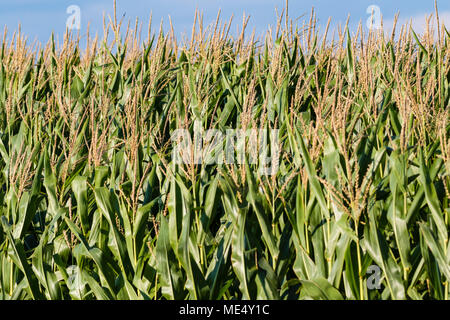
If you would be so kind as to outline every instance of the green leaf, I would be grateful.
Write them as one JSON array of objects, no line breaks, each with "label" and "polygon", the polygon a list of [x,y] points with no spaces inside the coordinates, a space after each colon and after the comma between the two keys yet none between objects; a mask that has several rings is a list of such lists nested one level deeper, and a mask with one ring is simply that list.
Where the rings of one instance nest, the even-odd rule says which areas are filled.
[{"label": "green leaf", "polygon": [[299,280],[302,284],[302,288],[305,292],[306,297],[313,299],[322,300],[343,300],[343,298],[339,291],[335,288],[325,279],[318,277],[320,278],[315,278],[311,280]]}]

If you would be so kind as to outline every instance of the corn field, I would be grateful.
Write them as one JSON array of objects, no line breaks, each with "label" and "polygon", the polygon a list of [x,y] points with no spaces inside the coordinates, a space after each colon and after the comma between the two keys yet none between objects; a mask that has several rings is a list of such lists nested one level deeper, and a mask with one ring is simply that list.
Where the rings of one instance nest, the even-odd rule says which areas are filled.
[{"label": "corn field", "polygon": [[[450,202],[450,35],[443,25],[418,35],[410,26],[395,26],[392,35],[360,27],[352,33],[348,27],[320,30],[313,12],[302,26],[282,15],[276,27],[259,36],[246,30],[247,18],[239,26],[237,36],[231,31],[234,21],[222,21],[219,14],[216,23],[204,27],[199,13],[189,36],[179,39],[173,31],[151,30],[143,32],[140,22],[124,24],[114,16],[105,22],[103,38],[88,36],[84,40],[69,31],[60,44],[52,35],[47,44],[30,43],[21,32],[9,33],[5,30],[0,51],[0,299],[145,299],[149,300],[312,299],[352,300],[405,299],[449,300],[450,262],[449,228]],[[246,149],[240,163],[187,161],[175,162],[176,153],[191,151],[178,149],[172,133],[181,128],[194,136],[198,130],[261,130],[276,133],[277,145],[271,149],[272,172],[263,174]]]}]

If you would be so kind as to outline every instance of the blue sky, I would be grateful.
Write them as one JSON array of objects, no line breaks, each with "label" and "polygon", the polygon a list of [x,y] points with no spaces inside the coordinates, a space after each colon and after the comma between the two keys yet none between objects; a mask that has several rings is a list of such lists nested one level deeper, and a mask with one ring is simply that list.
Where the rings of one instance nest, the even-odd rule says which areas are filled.
[{"label": "blue sky", "polygon": [[[137,16],[146,25],[152,12],[154,26],[158,26],[161,19],[168,21],[169,15],[172,19],[177,35],[188,34],[193,22],[195,7],[204,13],[204,21],[207,25],[215,20],[219,7],[222,11],[222,20],[228,20],[234,13],[234,31],[240,23],[244,12],[251,16],[249,26],[250,31],[255,28],[256,32],[261,33],[276,22],[275,7],[279,13],[284,6],[286,0],[137,0],[117,0],[119,18],[125,14],[125,20],[131,19],[133,23]],[[107,15],[112,13],[113,0],[0,0],[0,25],[6,25],[11,32],[17,29],[19,22],[23,32],[31,40],[48,41],[52,30],[61,38],[64,33],[66,22],[70,15],[66,11],[69,6],[78,5],[81,11],[81,34],[85,33],[88,22],[90,22],[92,32],[102,34],[102,21],[103,11]],[[308,16],[312,6],[316,9],[319,25],[325,25],[330,16],[334,24],[344,23],[350,13],[351,25],[355,26],[360,20],[365,26],[369,15],[366,11],[370,5],[375,5],[380,8],[386,25],[390,25],[395,14],[400,12],[400,22],[405,22],[412,18],[414,30],[423,33],[426,14],[434,13],[434,0],[294,0],[289,1],[289,14],[292,19],[304,15]],[[450,0],[439,0],[438,5],[441,19],[450,29]]]}]

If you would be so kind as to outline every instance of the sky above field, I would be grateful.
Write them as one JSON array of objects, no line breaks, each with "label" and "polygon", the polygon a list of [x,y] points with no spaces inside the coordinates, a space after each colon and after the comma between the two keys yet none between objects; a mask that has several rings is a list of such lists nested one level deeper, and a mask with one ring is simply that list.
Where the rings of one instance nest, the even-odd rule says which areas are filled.
[{"label": "sky above field", "polygon": [[[234,15],[234,24],[232,30],[236,31],[242,20],[243,14],[250,15],[248,30],[254,30],[260,34],[269,27],[276,25],[276,7],[280,13],[285,4],[285,0],[134,0],[117,0],[118,16],[134,22],[137,16],[141,22],[147,24],[151,13],[153,17],[153,26],[158,27],[162,18],[165,22],[165,28],[167,29],[168,17],[171,17],[177,37],[190,33],[196,7],[204,14],[204,24],[212,23],[216,18],[219,9],[221,9],[221,16],[224,21]],[[86,34],[86,29],[89,22],[91,32],[103,34],[103,13],[112,15],[113,7],[113,0],[0,0],[0,25],[7,26],[10,33],[18,28],[19,23],[24,34],[28,36],[29,40],[47,41],[53,31],[61,39],[68,21],[72,27],[79,28],[81,35]],[[329,17],[331,17],[333,26],[340,24],[344,25],[347,18],[350,13],[350,27],[355,28],[360,21],[367,28],[371,13],[377,10],[383,15],[384,26],[391,26],[395,14],[399,13],[399,22],[403,23],[412,19],[413,27],[417,32],[423,32],[427,15],[434,13],[434,0],[329,0],[289,0],[289,17],[298,18],[299,24],[308,19],[312,6],[316,10],[319,26],[325,26]],[[438,0],[438,6],[441,20],[450,29],[450,0]]]}]

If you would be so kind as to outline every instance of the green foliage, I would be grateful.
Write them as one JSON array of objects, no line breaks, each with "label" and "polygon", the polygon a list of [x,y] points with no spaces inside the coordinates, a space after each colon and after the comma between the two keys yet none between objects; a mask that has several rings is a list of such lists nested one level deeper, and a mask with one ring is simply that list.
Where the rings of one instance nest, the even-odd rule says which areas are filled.
[{"label": "green foliage", "polygon": [[[3,43],[0,58],[0,299],[449,299],[450,270],[449,217],[450,211],[449,34],[440,42],[405,31],[395,43],[375,34],[360,40],[346,31],[337,47],[325,41],[319,46],[317,36],[306,31],[281,30],[273,43],[269,36],[261,47],[256,40],[232,39],[218,27],[208,38],[196,32],[189,46],[178,47],[171,35],[160,34],[139,45],[137,36],[130,31],[126,39],[120,39],[119,25],[111,25],[117,36],[113,44],[91,42],[83,53],[69,36],[59,50],[52,39],[46,49],[31,53],[22,37]],[[199,130],[278,129],[279,148],[271,160],[278,170],[264,176],[247,151],[243,163],[175,164],[176,143],[171,138],[176,129],[187,129],[194,138]],[[380,267],[380,289],[370,288],[368,268],[373,265]],[[205,152],[213,156],[216,148]]]}]

